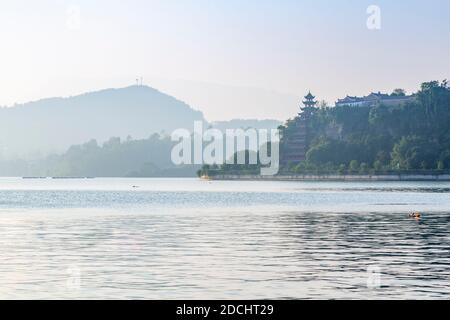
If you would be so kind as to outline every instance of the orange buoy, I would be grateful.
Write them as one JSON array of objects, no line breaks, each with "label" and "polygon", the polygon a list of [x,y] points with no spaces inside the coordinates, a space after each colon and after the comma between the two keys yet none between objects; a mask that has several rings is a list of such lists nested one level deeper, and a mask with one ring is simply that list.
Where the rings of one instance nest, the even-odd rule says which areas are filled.
[{"label": "orange buoy", "polygon": [[413,212],[415,213],[411,213],[409,216],[412,218],[420,219],[421,217],[421,213],[417,212]]}]

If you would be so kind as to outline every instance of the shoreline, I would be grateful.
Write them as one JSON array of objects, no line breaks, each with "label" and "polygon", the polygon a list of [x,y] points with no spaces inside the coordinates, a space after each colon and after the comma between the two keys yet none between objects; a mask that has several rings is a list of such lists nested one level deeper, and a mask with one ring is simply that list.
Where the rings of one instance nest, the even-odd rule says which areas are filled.
[{"label": "shoreline", "polygon": [[396,175],[288,175],[280,176],[282,175],[272,176],[250,175],[221,175],[204,177],[201,179],[220,181],[298,181],[343,181],[341,182],[350,181],[359,181],[363,182],[382,181],[412,181],[410,182],[419,181],[428,181],[432,182],[435,181],[450,182],[450,174],[438,174],[434,175],[430,174],[400,174]]}]

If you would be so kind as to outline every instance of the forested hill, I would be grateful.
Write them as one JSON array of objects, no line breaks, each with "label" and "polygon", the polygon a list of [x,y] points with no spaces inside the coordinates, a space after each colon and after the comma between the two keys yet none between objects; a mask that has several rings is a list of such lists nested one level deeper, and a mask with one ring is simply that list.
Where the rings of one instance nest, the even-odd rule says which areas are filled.
[{"label": "forested hill", "polygon": [[80,145],[71,146],[64,154],[56,154],[32,161],[16,159],[0,161],[0,176],[49,177],[190,177],[195,176],[196,171],[200,167],[193,165],[175,166],[171,160],[171,151],[175,143],[167,136],[155,134],[146,139],[134,140],[130,138],[123,140],[118,137],[111,138],[103,144],[98,143],[95,139]]},{"label": "forested hill", "polygon": [[[308,124],[308,140],[306,160],[300,163],[289,163],[280,168],[279,175],[306,174],[374,174],[407,172],[416,173],[424,171],[438,173],[450,170],[450,89],[447,82],[432,81],[424,83],[411,101],[400,105],[388,106],[381,104],[372,107],[354,106],[323,107],[314,109]],[[226,165],[219,167],[204,166],[199,175],[236,174],[260,174],[260,165]],[[284,126],[280,126],[281,134],[286,137],[298,130],[294,120],[288,120]],[[395,90],[392,95],[404,94],[402,90]],[[282,143],[280,147],[282,154],[285,147]]]},{"label": "forested hill", "polygon": [[21,156],[35,153],[46,154],[50,152],[63,152],[72,145],[84,143],[92,139],[102,142],[106,141],[111,137],[120,137],[124,139],[128,136],[138,139],[148,138],[151,134],[163,131],[169,133],[178,128],[192,128],[194,120],[205,121],[202,113],[193,109],[187,104],[148,86],[132,86],[127,88],[115,89],[108,89],[66,98],[51,98],[6,108],[0,108],[0,152],[10,158],[14,155]]},{"label": "forested hill", "polygon": [[423,84],[417,93],[415,101],[397,106],[354,107],[346,106],[331,108],[322,108],[315,112],[310,123],[311,141],[306,162],[288,169],[299,172],[308,169],[348,170],[365,172],[371,169],[378,171],[387,170],[450,169],[450,89],[446,80],[441,83],[434,81]]}]

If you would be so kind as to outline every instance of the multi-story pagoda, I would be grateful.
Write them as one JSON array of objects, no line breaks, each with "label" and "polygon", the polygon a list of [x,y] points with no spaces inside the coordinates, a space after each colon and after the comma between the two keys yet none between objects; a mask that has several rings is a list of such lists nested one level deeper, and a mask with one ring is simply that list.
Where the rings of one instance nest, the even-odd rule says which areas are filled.
[{"label": "multi-story pagoda", "polygon": [[308,126],[310,117],[316,108],[317,102],[310,91],[304,98],[303,104],[300,108],[301,111],[296,118],[289,123],[283,133],[281,139],[281,163],[283,166],[296,164],[305,160],[308,149]]},{"label": "multi-story pagoda", "polygon": [[303,102],[304,108],[300,108],[303,110],[306,108],[315,108],[317,104],[317,101],[315,101],[315,96],[312,95],[310,91],[307,96],[303,97],[306,99]]}]

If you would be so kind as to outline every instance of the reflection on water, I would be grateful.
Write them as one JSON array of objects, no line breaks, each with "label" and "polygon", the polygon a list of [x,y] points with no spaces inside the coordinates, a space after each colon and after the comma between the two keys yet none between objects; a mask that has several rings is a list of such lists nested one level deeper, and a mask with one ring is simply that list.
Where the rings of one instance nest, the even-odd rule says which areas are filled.
[{"label": "reflection on water", "polygon": [[[360,183],[226,182],[207,183],[195,180],[161,180],[103,179],[88,181],[24,181],[16,179],[4,180],[0,184],[0,298],[126,298],[130,299],[223,298],[227,299],[298,298],[443,298],[450,299],[450,197],[444,191],[430,192],[433,188],[444,190],[450,186],[442,183],[390,183],[364,184]],[[407,212],[421,209],[424,218],[418,220],[409,218]],[[131,190],[138,185],[140,190]]]}]

